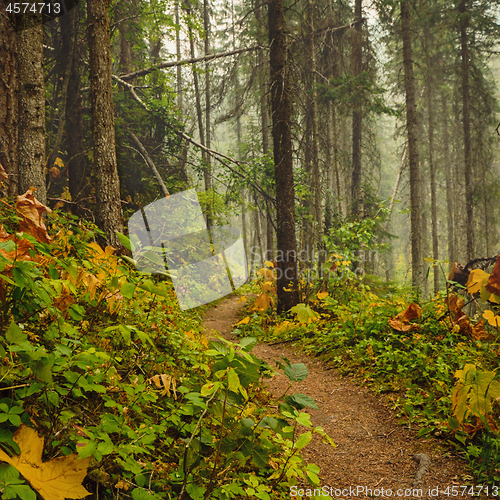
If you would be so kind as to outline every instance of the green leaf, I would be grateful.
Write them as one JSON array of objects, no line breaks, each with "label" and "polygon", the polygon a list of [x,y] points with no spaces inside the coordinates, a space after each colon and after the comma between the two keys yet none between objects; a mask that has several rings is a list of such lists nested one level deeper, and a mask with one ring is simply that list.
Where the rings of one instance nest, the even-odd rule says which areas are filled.
[{"label": "green leaf", "polygon": [[294,448],[300,450],[309,444],[309,443],[312,439],[312,433],[310,432],[306,432],[302,434],[301,434],[297,440],[294,445]]},{"label": "green leaf", "polygon": [[252,459],[252,463],[257,467],[260,469],[264,469],[267,465],[269,460],[269,456],[266,450],[261,446],[255,446],[253,450]]},{"label": "green leaf", "polygon": [[294,382],[299,382],[304,380],[308,375],[308,370],[305,364],[299,363],[288,366],[283,370],[288,379]]},{"label": "green leaf", "polygon": [[149,292],[166,298],[170,298],[170,297],[166,288],[155,286],[151,281],[147,280],[138,285],[139,288],[145,290]]},{"label": "green leaf", "polygon": [[310,308],[310,306],[300,303],[290,309],[290,311],[296,314],[298,320],[302,323],[306,323],[313,322],[319,319],[319,315]]},{"label": "green leaf", "polygon": [[244,337],[239,343],[239,345],[242,349],[243,350],[247,352],[251,351],[255,346],[257,343],[257,339],[253,337]]},{"label": "green leaf", "polygon": [[132,299],[133,298],[136,287],[136,285],[132,283],[127,282],[121,287],[120,292],[122,296],[128,299]]},{"label": "green leaf", "polygon": [[238,375],[234,369],[235,368],[230,368],[228,374],[228,384],[229,390],[233,391],[234,392],[239,392],[242,387],[239,379]]},{"label": "green leaf", "polygon": [[18,344],[22,342],[27,340],[27,336],[19,327],[16,323],[12,322],[9,327],[5,335],[7,341],[12,344]]},{"label": "green leaf", "polygon": [[97,443],[94,441],[91,441],[85,440],[78,443],[78,444],[82,443],[86,443],[86,446],[78,449],[78,455],[79,459],[83,459],[87,458],[91,456],[96,452],[97,448]]},{"label": "green leaf", "polygon": [[118,238],[121,243],[127,250],[132,251],[133,251],[132,246],[133,246],[132,243],[128,237],[117,231],[116,230],[116,234]]},{"label": "green leaf", "polygon": [[305,407],[309,407],[315,409],[319,409],[319,408],[313,399],[309,396],[304,394],[298,393],[290,396],[291,403],[293,406],[297,406],[297,405],[301,408]]}]

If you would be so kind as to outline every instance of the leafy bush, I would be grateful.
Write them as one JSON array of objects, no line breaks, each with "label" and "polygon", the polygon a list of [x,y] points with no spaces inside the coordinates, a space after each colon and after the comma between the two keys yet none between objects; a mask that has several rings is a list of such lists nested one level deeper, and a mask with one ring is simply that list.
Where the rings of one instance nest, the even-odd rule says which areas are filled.
[{"label": "leafy bush", "polygon": [[[129,265],[130,258],[115,256],[110,246],[103,251],[93,241],[97,228],[56,212],[40,217],[47,210],[29,193],[17,200],[16,207],[3,207],[5,226],[0,227],[0,459],[9,464],[0,464],[0,493],[3,498],[35,499],[33,488],[46,498],[61,500],[71,493],[74,498],[83,498],[82,486],[104,498],[117,498],[121,493],[134,499],[189,498],[231,499],[240,496],[263,499],[286,498],[287,487],[304,478],[318,485],[318,468],[303,461],[300,451],[316,432],[325,437],[321,428],[313,428],[303,408],[315,404],[302,394],[283,401],[278,412],[271,406],[259,380],[270,374],[270,367],[250,353],[257,340],[245,337],[239,344],[209,339],[202,333],[200,312],[180,313],[170,281],[155,282]],[[36,460],[27,456],[26,435],[32,436],[40,453]],[[293,369],[284,367],[289,377],[298,377]]]}]

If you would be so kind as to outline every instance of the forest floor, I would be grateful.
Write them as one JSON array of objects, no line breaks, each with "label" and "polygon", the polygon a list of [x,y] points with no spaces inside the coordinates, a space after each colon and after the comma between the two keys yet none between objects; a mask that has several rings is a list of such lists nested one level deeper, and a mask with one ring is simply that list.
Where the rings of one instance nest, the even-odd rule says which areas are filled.
[{"label": "forest floor", "polygon": [[[308,409],[313,425],[322,426],[336,444],[335,448],[322,443],[319,437],[311,442],[303,451],[303,455],[307,460],[320,466],[321,487],[327,487],[333,499],[353,498],[391,498],[387,490],[391,490],[393,498],[411,499],[416,498],[462,499],[475,498],[460,487],[473,479],[467,474],[465,462],[455,456],[436,438],[416,438],[416,430],[399,424],[394,414],[388,407],[388,401],[356,383],[352,378],[343,376],[320,360],[306,355],[286,344],[271,345],[259,343],[251,352],[275,368],[275,361],[285,356],[293,363],[305,363],[310,375],[302,382],[294,384],[294,391],[310,395],[318,405],[318,410]],[[229,340],[236,341],[235,336],[231,334],[232,327],[240,318],[244,303],[238,302],[238,296],[231,296],[205,313],[205,328],[212,337],[217,333]],[[423,479],[423,484],[415,488],[423,491],[410,491],[418,465],[412,458],[417,453],[427,453],[432,461]],[[288,386],[288,380],[281,371],[266,384],[273,397],[278,398],[284,394]],[[303,498],[308,497],[305,489],[309,488],[312,496],[312,487],[304,484]],[[298,494],[292,498],[300,498]]]}]

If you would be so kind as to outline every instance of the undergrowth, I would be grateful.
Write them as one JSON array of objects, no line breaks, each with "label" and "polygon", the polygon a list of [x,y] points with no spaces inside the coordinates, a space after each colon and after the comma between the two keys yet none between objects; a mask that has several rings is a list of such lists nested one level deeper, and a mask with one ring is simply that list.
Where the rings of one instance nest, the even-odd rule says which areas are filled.
[{"label": "undergrowth", "polygon": [[[361,384],[369,384],[377,394],[384,393],[392,409],[404,424],[417,431],[419,436],[434,436],[453,448],[468,461],[469,467],[478,484],[494,484],[500,480],[500,440],[498,433],[500,412],[497,400],[500,396],[498,361],[500,342],[491,310],[495,297],[487,293],[488,302],[482,302],[477,294],[481,293],[478,275],[471,274],[467,288],[461,287],[463,292],[478,293],[472,297],[479,311],[471,319],[462,311],[465,301],[454,283],[448,284],[448,293],[442,293],[428,301],[413,302],[410,290],[381,282],[370,275],[361,280],[349,271],[325,280],[286,316],[277,316],[272,306],[275,299],[274,279],[269,269],[261,269],[260,292],[254,304],[249,306],[247,318],[241,321],[237,331],[243,336],[249,331],[256,333],[260,340],[268,342],[290,342],[312,356],[320,356],[343,374],[353,374]],[[338,257],[336,265],[348,267],[350,262]],[[481,309],[486,309],[482,317],[490,320],[488,325],[481,317]],[[489,276],[481,276],[483,287]]]},{"label": "undergrowth", "polygon": [[[270,366],[250,353],[257,339],[248,336],[236,344],[220,340],[208,340],[202,330],[202,320],[199,309],[180,313],[170,281],[136,271],[129,257],[117,257],[109,246],[104,251],[93,241],[98,231],[93,225],[54,211],[42,219],[45,209],[29,192],[12,205],[2,204],[0,234],[0,462],[0,498],[9,499],[36,500],[37,492],[46,499],[83,498],[91,494],[98,499],[208,499],[255,498],[266,500],[286,498],[289,486],[303,480],[317,486],[319,467],[305,463],[300,454],[315,432],[330,441],[321,428],[314,428],[303,409],[315,403],[304,395],[291,395],[276,407],[262,387],[260,379],[271,374]],[[282,366],[291,381],[302,380],[308,373],[303,365]],[[122,234],[121,239],[125,247],[130,243]]]}]

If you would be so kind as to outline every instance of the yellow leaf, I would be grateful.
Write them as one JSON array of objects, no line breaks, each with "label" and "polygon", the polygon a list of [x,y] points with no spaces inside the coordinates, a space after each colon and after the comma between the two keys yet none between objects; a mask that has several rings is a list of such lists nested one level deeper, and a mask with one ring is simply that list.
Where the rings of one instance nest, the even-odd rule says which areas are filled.
[{"label": "yellow leaf", "polygon": [[484,271],[480,269],[474,269],[470,274],[468,280],[466,284],[467,290],[470,294],[472,294],[480,292],[482,288],[487,282],[490,276],[489,274]]},{"label": "yellow leaf", "polygon": [[264,311],[270,307],[272,303],[272,300],[270,296],[266,293],[261,293],[257,298],[254,303],[253,310],[259,310]]},{"label": "yellow leaf", "polygon": [[273,262],[267,261],[265,261],[265,266],[270,268],[274,268],[274,266]]},{"label": "yellow leaf", "polygon": [[483,313],[483,317],[487,320],[490,325],[498,327],[500,326],[500,316],[495,316],[493,312],[494,311],[488,310]]},{"label": "yellow leaf", "polygon": [[41,496],[46,500],[65,500],[66,498],[77,499],[85,498],[90,494],[81,484],[87,473],[90,457],[80,460],[74,453],[64,457],[55,458],[47,462],[42,462],[43,438],[39,437],[35,430],[23,425],[14,433],[14,441],[19,445],[21,452],[20,456],[10,457],[0,449],[0,460],[6,462],[15,467]]},{"label": "yellow leaf", "polygon": [[269,281],[266,281],[260,285],[263,292],[274,293],[276,293],[276,289],[273,282]]},{"label": "yellow leaf", "polygon": [[238,299],[238,303],[243,303],[247,302],[247,298],[246,296],[242,296]]},{"label": "yellow leaf", "polygon": [[326,291],[322,291],[324,292],[318,292],[317,294],[317,298],[321,300],[327,297],[330,294]]},{"label": "yellow leaf", "polygon": [[62,168],[64,167],[64,163],[61,158],[59,158],[59,157],[55,160],[54,165],[56,165]]},{"label": "yellow leaf", "polygon": [[249,323],[250,319],[250,317],[248,316],[246,317],[240,321],[235,324],[237,325],[245,325]]},{"label": "yellow leaf", "polygon": [[274,280],[275,278],[273,270],[265,268],[260,268],[262,269],[259,269],[258,273],[267,280]]}]

